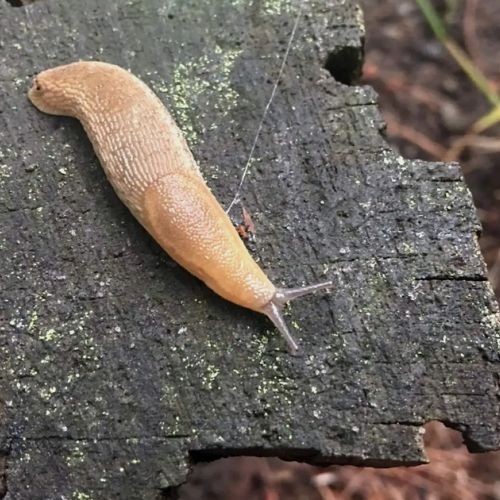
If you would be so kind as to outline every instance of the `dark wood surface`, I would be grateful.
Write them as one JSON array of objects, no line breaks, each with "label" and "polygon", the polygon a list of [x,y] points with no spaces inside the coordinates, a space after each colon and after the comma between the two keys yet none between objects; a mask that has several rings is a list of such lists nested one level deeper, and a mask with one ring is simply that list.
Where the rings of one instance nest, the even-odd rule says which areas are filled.
[{"label": "dark wood surface", "polygon": [[6,499],[146,499],[159,497],[163,488],[184,482],[191,463],[233,454],[271,455],[315,463],[413,464],[423,461],[421,424],[437,418],[462,431],[471,451],[499,448],[499,317],[476,241],[479,228],[469,193],[456,166],[403,160],[387,146],[373,90],[340,84],[323,69],[324,62],[338,79],[347,82],[360,70],[362,29],[360,12],[351,3],[338,0],[314,0],[306,4],[280,85],[265,122],[242,197],[257,227],[257,239],[250,249],[276,284],[291,286],[332,278],[337,286],[329,293],[295,302],[286,317],[302,347],[301,357],[290,357],[283,341],[265,318],[220,299],[166,256],[121,204],[107,182],[81,126],[73,120],[41,114],[25,99],[32,75],[46,68],[80,59],[98,59],[126,66],[152,87],[174,115],[186,135],[208,183],[225,207],[232,199],[290,36],[299,2],[282,0],[75,1],[43,0],[19,9],[0,1],[0,269],[2,276],[0,334],[0,443]]}]

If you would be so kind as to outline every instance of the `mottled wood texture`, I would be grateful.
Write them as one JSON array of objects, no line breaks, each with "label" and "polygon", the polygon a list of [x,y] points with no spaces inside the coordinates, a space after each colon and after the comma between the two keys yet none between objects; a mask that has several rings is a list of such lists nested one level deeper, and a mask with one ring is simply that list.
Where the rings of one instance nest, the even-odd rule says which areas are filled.
[{"label": "mottled wood texture", "polygon": [[0,0],[0,226],[1,234],[0,439],[8,498],[152,499],[166,487],[184,481],[191,462],[231,454],[267,454],[313,462],[415,463],[424,460],[420,433],[422,423],[437,418],[462,431],[471,450],[480,451],[499,447],[499,326],[497,310],[476,242],[477,224],[470,196],[456,166],[404,161],[388,148],[381,135],[383,125],[371,89],[340,85],[322,68],[324,61],[344,81],[359,69],[362,30],[359,11],[347,1],[312,0],[306,6],[280,87],[265,123],[243,198],[259,232],[252,250],[276,284],[295,285],[330,277],[338,284],[332,293],[294,303],[287,318],[303,345],[303,357],[290,358],[282,340],[265,318],[222,300],[168,258],[148,236],[113,193],[78,122],[42,115],[25,99],[31,76],[42,69],[81,58],[106,60],[129,68],[154,88],[183,128],[202,170],[221,203],[229,205],[286,47],[298,3],[291,0],[62,1],[43,0],[17,9]]}]

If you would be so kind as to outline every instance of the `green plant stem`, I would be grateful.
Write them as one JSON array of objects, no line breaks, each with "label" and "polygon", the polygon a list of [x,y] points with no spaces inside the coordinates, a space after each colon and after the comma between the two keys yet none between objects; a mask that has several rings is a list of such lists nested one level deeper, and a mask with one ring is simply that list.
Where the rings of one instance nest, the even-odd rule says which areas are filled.
[{"label": "green plant stem", "polygon": [[443,44],[451,55],[459,65],[480,92],[487,98],[489,102],[495,106],[500,105],[500,98],[493,88],[487,78],[477,66],[473,62],[461,47],[454,42],[448,35],[445,27],[439,16],[429,0],[416,0],[417,3],[435,35]]}]

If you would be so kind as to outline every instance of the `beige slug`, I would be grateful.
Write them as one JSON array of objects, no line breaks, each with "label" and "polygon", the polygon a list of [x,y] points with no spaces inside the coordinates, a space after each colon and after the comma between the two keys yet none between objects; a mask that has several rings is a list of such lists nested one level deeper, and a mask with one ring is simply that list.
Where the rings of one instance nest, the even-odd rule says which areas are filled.
[{"label": "beige slug", "polygon": [[291,336],[281,315],[281,309],[286,302],[302,295],[331,286],[331,282],[295,289],[277,289],[251,257],[228,217],[207,186],[181,132],[162,103],[143,82],[118,66],[99,62],[78,62],[44,71],[37,75],[28,94],[30,100],[40,110],[50,114],[74,117],[82,123],[109,180],[122,201],[169,255],[218,294],[230,301],[268,316],[286,339],[292,352],[297,351],[297,345]]}]

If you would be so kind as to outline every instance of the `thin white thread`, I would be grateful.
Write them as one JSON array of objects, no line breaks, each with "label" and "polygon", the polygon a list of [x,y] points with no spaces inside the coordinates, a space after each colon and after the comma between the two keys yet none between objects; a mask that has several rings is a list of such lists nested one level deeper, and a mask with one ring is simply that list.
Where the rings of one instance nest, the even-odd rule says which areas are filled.
[{"label": "thin white thread", "polygon": [[228,215],[232,208],[236,203],[241,201],[240,196],[240,192],[250,167],[258,140],[264,124],[268,112],[273,101],[287,62],[291,47],[297,31],[304,3],[302,0],[299,5],[297,15],[289,38],[288,43],[280,68],[277,78],[275,82],[269,99],[264,110],[262,117],[258,126],[256,134],[246,163],[237,189],[234,197],[226,211]]}]

